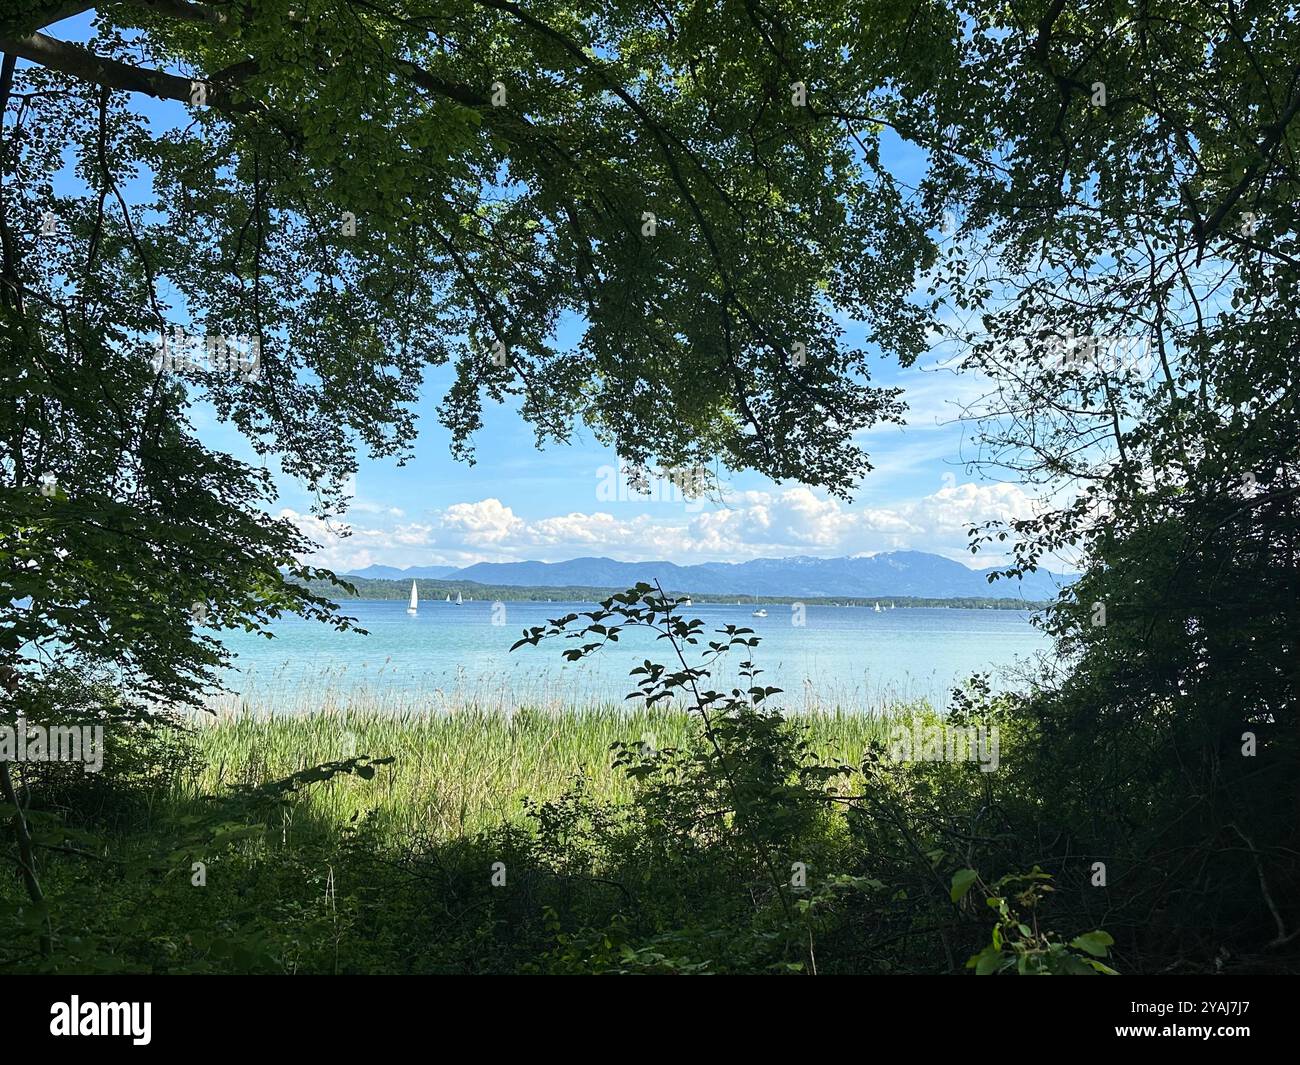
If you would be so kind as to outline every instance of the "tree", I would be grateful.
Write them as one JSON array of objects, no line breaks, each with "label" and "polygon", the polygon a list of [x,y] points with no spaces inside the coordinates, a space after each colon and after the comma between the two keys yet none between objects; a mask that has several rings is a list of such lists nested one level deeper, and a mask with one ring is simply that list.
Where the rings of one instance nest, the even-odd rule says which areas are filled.
[{"label": "tree", "polygon": [[939,183],[955,200],[963,222],[935,277],[935,288],[964,313],[962,369],[990,381],[990,392],[970,409],[985,462],[1042,486],[1045,510],[1032,520],[977,530],[974,547],[1008,535],[1016,546],[1015,574],[1061,550],[1072,551],[1083,574],[1046,617],[1064,662],[1063,683],[1039,696],[1033,711],[1043,726],[1043,773],[1058,803],[1053,815],[1077,829],[1065,846],[1122,850],[1133,871],[1125,884],[1135,926],[1160,909],[1186,932],[1181,951],[1211,955],[1224,940],[1275,949],[1294,939],[1300,917],[1294,896],[1278,887],[1296,881],[1294,795],[1300,772],[1300,676],[1295,667],[1300,619],[1300,332],[1300,169],[1300,34],[1290,13],[1264,3],[1031,4],[1016,17],[997,5],[976,3],[952,80],[964,86],[982,120],[969,124],[954,110],[951,150],[934,156]]},{"label": "tree", "polygon": [[[796,35],[757,5],[715,12],[669,3],[647,20],[637,5],[381,0],[144,0],[98,4],[59,1],[7,7],[0,24],[0,266],[0,716],[55,714],[67,661],[113,666],[128,716],[196,700],[217,682],[226,654],[204,627],[258,630],[285,610],[348,626],[306,582],[333,575],[301,564],[312,545],[294,525],[269,517],[270,475],[201,444],[187,414],[200,399],[318,493],[320,513],[338,509],[360,447],[375,456],[407,455],[415,429],[410,407],[427,368],[455,360],[456,376],[441,409],[458,457],[470,459],[483,399],[517,400],[540,440],[564,440],[581,419],[636,468],[750,467],[847,494],[869,465],[852,434],[901,410],[896,391],[870,386],[866,352],[845,345],[839,315],[866,319],[869,338],[906,362],[923,348],[924,313],[907,299],[915,271],[931,252],[922,214],[878,163],[879,128],[807,108],[805,81],[863,95],[840,51],[805,51],[804,40],[846,41],[837,4],[803,18]],[[0,776],[31,901],[43,906],[23,804],[6,763]],[[95,9],[95,32],[82,44],[44,32],[61,19]],[[569,317],[582,322],[578,341],[559,347],[556,328]],[[171,107],[146,111],[146,95]]]},{"label": "tree", "polygon": [[[133,0],[99,5],[90,42],[60,40],[53,23],[91,6],[73,1],[38,4],[0,18],[0,320],[5,354],[0,396],[0,637],[19,702],[37,669],[25,646],[120,660],[130,692],[169,700],[193,698],[221,662],[219,645],[194,631],[194,617],[259,628],[283,609],[333,619],[329,602],[304,590],[303,535],[263,513],[270,486],[261,472],[203,448],[185,418],[200,396],[336,508],[358,451],[405,456],[415,430],[409,408],[427,366],[456,364],[442,412],[458,457],[469,459],[484,399],[516,401],[543,443],[586,423],[635,469],[750,468],[847,494],[870,467],[852,434],[901,410],[898,392],[870,385],[866,352],[844,344],[842,317],[863,319],[868,343],[907,364],[919,355],[940,302],[961,314],[962,369],[991,383],[971,412],[983,460],[1042,486],[1047,509],[1033,520],[977,531],[973,544],[1013,537],[1011,576],[1071,549],[1084,574],[1046,619],[1071,668],[1030,703],[1044,739],[1038,785],[1067,825],[1066,853],[1118,840],[1144,879],[1129,896],[1269,938],[1270,949],[1294,942],[1295,816],[1267,798],[1295,792],[1298,679],[1297,184],[1300,30],[1277,5],[1174,0],[873,5],[828,1],[705,5],[412,0]],[[882,160],[887,136],[920,150],[922,176],[909,184]],[[177,371],[174,325],[216,344]],[[938,254],[931,234],[946,215],[954,232]],[[1257,762],[1242,753],[1245,732],[1265,745]],[[930,293],[913,299],[914,280],[928,270]],[[144,95],[172,109],[146,117]]]},{"label": "tree", "polygon": [[[907,299],[916,270],[932,252],[923,209],[879,164],[880,125],[864,121],[869,86],[839,48],[861,48],[837,3],[802,14],[735,4],[718,12],[671,4],[645,16],[639,6],[371,0],[139,1],[31,4],[3,19],[3,428],[0,432],[2,550],[0,632],[6,654],[55,642],[123,665],[127,682],[155,697],[188,698],[215,677],[220,645],[194,634],[192,621],[259,628],[283,609],[330,617],[327,601],[300,589],[307,540],[262,511],[271,491],[265,473],[204,448],[185,419],[200,397],[319,493],[321,511],[336,509],[358,452],[405,456],[415,431],[410,408],[426,368],[455,361],[456,377],[441,408],[458,456],[470,459],[483,400],[517,400],[540,440],[563,440],[581,420],[636,468],[746,467],[847,493],[869,465],[852,434],[902,410],[896,391],[870,385],[866,352],[845,344],[839,316],[863,318],[870,340],[906,363],[923,350],[924,308]],[[95,32],[85,44],[59,39],[55,21],[95,8]],[[561,348],[556,329],[567,318],[582,322],[578,340]]]}]

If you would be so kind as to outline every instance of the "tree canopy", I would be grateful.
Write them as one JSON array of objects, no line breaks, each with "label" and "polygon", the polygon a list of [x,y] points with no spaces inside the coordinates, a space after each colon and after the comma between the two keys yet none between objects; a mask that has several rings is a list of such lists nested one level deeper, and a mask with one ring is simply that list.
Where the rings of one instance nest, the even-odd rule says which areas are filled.
[{"label": "tree canopy", "polygon": [[[842,319],[863,320],[869,344],[906,363],[924,350],[927,315],[911,289],[933,254],[928,207],[881,164],[882,125],[866,106],[902,69],[887,43],[906,26],[902,13],[785,8],[484,3],[143,0],[39,5],[6,15],[2,28],[4,429],[7,595],[40,603],[4,636],[10,651],[33,636],[108,634],[140,662],[202,664],[186,632],[196,603],[219,623],[252,624],[280,607],[319,612],[322,603],[280,583],[306,545],[298,531],[260,515],[269,488],[264,473],[205,450],[185,421],[189,403],[202,397],[286,470],[319,490],[322,510],[337,503],[360,447],[377,456],[407,455],[415,429],[410,409],[427,368],[454,362],[455,378],[440,408],[457,456],[469,459],[484,400],[515,400],[541,440],[563,440],[582,421],[635,468],[749,468],[848,494],[870,464],[853,433],[902,411],[896,390],[870,384],[866,350],[845,342]],[[234,362],[187,357],[178,373],[158,352],[177,327],[203,344],[258,351],[256,373],[229,373]],[[55,20],[94,9],[90,40],[60,40]],[[951,34],[951,18],[935,16],[918,36]]]},{"label": "tree canopy", "polygon": [[[203,401],[336,510],[361,452],[403,460],[411,451],[414,403],[431,367],[455,368],[440,410],[456,458],[471,460],[485,402],[513,402],[544,444],[587,425],[634,470],[750,469],[849,496],[870,468],[858,431],[902,416],[902,395],[871,383],[870,357],[912,364],[938,337],[956,342],[961,376],[988,389],[968,410],[976,464],[1036,487],[1044,507],[1033,519],[972,529],[972,548],[1011,540],[1010,578],[1068,550],[1082,573],[1044,618],[1060,655],[1025,695],[972,686],[954,705],[956,721],[1006,727],[1016,749],[997,781],[881,772],[869,750],[845,828],[870,891],[918,859],[903,926],[943,930],[976,882],[1002,915],[986,971],[1017,964],[998,941],[1018,928],[1002,890],[1036,899],[1043,862],[1060,871],[1081,918],[1103,911],[1139,956],[1221,958],[1219,934],[1265,953],[1295,946],[1300,690],[1300,436],[1297,403],[1300,33],[1292,10],[1263,0],[953,0],[718,0],[712,4],[497,0],[74,0],[4,6],[0,31],[0,672],[8,712],[55,698],[42,669],[71,653],[118,666],[123,691],[149,700],[193,701],[224,660],[205,624],[259,630],[287,610],[339,624],[299,528],[268,516],[270,474],[204,446],[190,420]],[[708,742],[687,755],[696,774],[650,795],[649,825],[683,825],[676,842],[732,835],[712,800],[758,811],[734,777],[739,763],[773,802],[754,829],[774,901],[793,911],[765,848],[790,839],[790,815],[822,809],[821,786],[848,766],[805,772],[803,741],[754,710],[774,690],[754,684],[749,699],[697,692]],[[612,615],[651,621],[674,610],[646,586],[608,601],[589,630],[606,639]],[[978,850],[1003,878],[962,867],[928,902],[939,863]],[[1123,890],[1098,896],[1082,862],[1095,855],[1113,863]],[[646,662],[647,686],[697,677],[678,647],[680,673]],[[60,37],[60,20],[94,11],[89,39]],[[1066,947],[1026,932],[1020,960]],[[668,633],[695,640],[701,621],[673,618]],[[896,937],[895,910],[877,906],[880,936]],[[1090,932],[1070,945],[1092,956],[1107,945]],[[714,733],[707,708],[722,698],[729,714]],[[635,772],[676,771],[654,753]],[[1151,948],[1157,918],[1179,933]]]}]

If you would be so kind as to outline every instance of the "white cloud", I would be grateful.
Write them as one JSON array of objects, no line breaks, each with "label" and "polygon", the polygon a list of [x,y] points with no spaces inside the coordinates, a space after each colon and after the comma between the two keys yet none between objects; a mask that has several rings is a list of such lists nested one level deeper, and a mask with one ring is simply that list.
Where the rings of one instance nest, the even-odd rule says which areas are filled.
[{"label": "white cloud", "polygon": [[966,527],[992,519],[1011,520],[1033,516],[1037,500],[1016,484],[953,482],[924,497],[882,506],[851,505],[802,487],[737,493],[724,505],[701,509],[681,503],[607,502],[608,509],[524,519],[496,498],[453,504],[424,522],[397,522],[352,528],[351,537],[340,537],[339,525],[288,510],[282,512],[323,546],[311,561],[337,569],[357,569],[373,563],[402,566],[535,559],[555,561],[581,555],[602,554],[629,560],[667,559],[684,563],[798,555],[841,556],[904,549],[929,551],[972,565],[985,566],[1002,562],[1002,556],[981,553],[976,561],[968,554]]},{"label": "white cloud", "polygon": [[964,531],[968,525],[996,518],[1009,521],[1033,516],[1035,500],[1024,492],[1020,486],[1007,483],[983,484],[968,483],[946,487],[903,509],[922,527],[938,533]]},{"label": "white cloud", "polygon": [[524,531],[525,523],[515,516],[512,510],[493,497],[474,503],[460,503],[447,508],[442,517],[442,527],[452,533],[459,533],[465,543],[473,546],[496,545],[505,543]]},{"label": "white cloud", "polygon": [[353,500],[349,506],[349,512],[372,515],[382,515],[392,517],[405,517],[405,512],[400,508],[381,505],[362,500]]},{"label": "white cloud", "polygon": [[527,542],[540,545],[565,544],[603,545],[626,542],[632,533],[635,523],[622,522],[609,513],[601,512],[590,514],[575,512],[565,515],[542,519],[529,525]]}]

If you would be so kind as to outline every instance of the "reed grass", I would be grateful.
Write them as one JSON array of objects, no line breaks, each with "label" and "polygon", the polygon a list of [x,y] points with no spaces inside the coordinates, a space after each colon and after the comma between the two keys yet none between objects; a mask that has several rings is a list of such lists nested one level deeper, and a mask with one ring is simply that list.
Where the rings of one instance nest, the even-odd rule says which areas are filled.
[{"label": "reed grass", "polygon": [[[631,796],[631,784],[622,772],[612,769],[610,747],[615,741],[646,742],[660,748],[681,746],[696,719],[680,708],[629,708],[595,704],[581,708],[521,708],[512,711],[470,706],[443,713],[369,705],[356,698],[309,712],[287,712],[247,705],[198,718],[192,723],[202,769],[187,785],[195,795],[241,784],[258,785],[312,766],[356,755],[395,758],[371,780],[345,776],[313,789],[310,802],[313,815],[339,823],[372,812],[385,833],[446,839],[522,818],[524,797],[545,801],[563,793],[579,774],[585,775],[590,795],[621,803]],[[857,763],[867,743],[887,727],[888,717],[877,713],[818,711],[794,716],[809,727],[809,741],[819,756]]]}]

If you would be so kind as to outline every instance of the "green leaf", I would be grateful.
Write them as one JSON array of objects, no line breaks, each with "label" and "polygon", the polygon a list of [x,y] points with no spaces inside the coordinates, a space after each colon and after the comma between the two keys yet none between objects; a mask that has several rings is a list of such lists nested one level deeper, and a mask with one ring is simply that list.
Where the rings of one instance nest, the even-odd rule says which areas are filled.
[{"label": "green leaf", "polygon": [[997,971],[1003,962],[1003,954],[990,946],[968,960],[966,968],[974,968],[977,975],[990,975]]},{"label": "green leaf", "polygon": [[1113,937],[1104,931],[1099,930],[1078,936],[1069,944],[1074,948],[1082,950],[1096,957],[1106,957],[1109,948],[1114,942]]},{"label": "green leaf", "polygon": [[962,899],[978,879],[978,874],[976,870],[964,867],[953,874],[950,893],[952,902],[957,903]]}]

